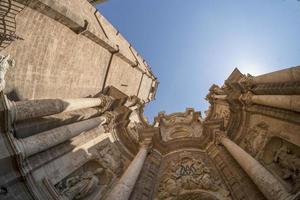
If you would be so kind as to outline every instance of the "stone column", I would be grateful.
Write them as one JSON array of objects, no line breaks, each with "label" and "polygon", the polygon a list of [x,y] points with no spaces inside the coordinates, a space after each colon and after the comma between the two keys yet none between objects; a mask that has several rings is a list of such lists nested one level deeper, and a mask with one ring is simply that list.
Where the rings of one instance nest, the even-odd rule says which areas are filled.
[{"label": "stone column", "polygon": [[246,104],[253,104],[251,103],[257,104],[279,108],[293,111],[300,112],[300,95],[255,95],[250,92],[247,93],[242,95],[241,98]]},{"label": "stone column", "polygon": [[295,66],[297,67],[293,67],[277,71],[265,74],[259,76],[253,77],[253,82],[256,83],[272,83],[287,82],[300,81],[300,66]]},{"label": "stone column", "polygon": [[215,99],[227,100],[225,99],[227,99],[227,95],[220,95],[214,94],[211,96]]},{"label": "stone column", "polygon": [[16,139],[15,141],[20,150],[23,155],[23,158],[25,158],[35,154],[46,150],[57,145],[66,141],[78,135],[83,132],[88,131],[106,122],[106,121],[103,116],[99,117],[98,117],[75,123],[56,128],[51,130],[40,133],[23,139]]},{"label": "stone column", "polygon": [[107,196],[106,200],[128,200],[137,180],[141,170],[142,170],[143,165],[147,155],[149,147],[149,143],[146,143],[142,144],[139,150],[139,151],[122,176],[118,182],[111,191],[109,195]]},{"label": "stone column", "polygon": [[265,74],[259,76],[255,76],[255,77],[248,74],[248,75],[243,77],[239,82],[244,88],[248,88],[252,86],[257,84],[276,83],[280,83],[291,82],[300,81],[300,66],[295,66],[297,67],[293,67],[277,71]]},{"label": "stone column", "polygon": [[18,121],[40,117],[66,112],[87,108],[94,107],[98,106],[105,111],[112,103],[112,98],[107,96],[102,95],[101,97],[97,98],[89,98],[67,99],[47,99],[31,100],[14,102],[10,102],[12,121]]},{"label": "stone column", "polygon": [[239,164],[242,168],[249,176],[252,180],[258,187],[268,200],[287,200],[292,199],[292,196],[288,193],[284,187],[269,171],[262,166],[259,162],[246,152],[239,146],[226,137],[224,134],[218,134],[217,139],[218,143],[222,143],[232,156]]}]

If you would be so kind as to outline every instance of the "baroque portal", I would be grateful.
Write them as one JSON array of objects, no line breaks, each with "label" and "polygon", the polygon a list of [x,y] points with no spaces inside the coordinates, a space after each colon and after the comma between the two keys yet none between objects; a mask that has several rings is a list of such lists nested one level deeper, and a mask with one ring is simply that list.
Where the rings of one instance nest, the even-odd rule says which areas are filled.
[{"label": "baroque portal", "polygon": [[76,200],[278,200],[300,200],[300,66],[292,67],[256,76],[241,73],[236,67],[220,86],[213,84],[207,91],[206,99],[209,103],[205,116],[192,108],[169,114],[162,112],[158,113],[152,125],[144,116],[144,109],[147,104],[155,99],[159,81],[146,61],[124,37],[94,6],[98,1],[75,0],[69,1],[51,0],[1,0],[0,5],[0,154],[0,200]]}]

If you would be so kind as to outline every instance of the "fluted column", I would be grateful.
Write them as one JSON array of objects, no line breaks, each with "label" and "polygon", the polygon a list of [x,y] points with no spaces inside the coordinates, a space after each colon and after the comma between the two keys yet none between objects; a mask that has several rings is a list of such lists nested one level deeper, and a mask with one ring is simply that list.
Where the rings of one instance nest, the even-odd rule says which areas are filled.
[{"label": "fluted column", "polygon": [[21,152],[23,156],[23,158],[25,158],[48,149],[54,146],[64,142],[78,135],[83,132],[88,131],[106,122],[105,118],[101,116],[102,117],[98,117],[75,123],[56,128],[51,130],[40,133],[23,139],[16,139],[15,141]]},{"label": "fluted column", "polygon": [[224,134],[218,134],[217,139],[218,143],[221,143],[229,152],[232,156],[249,176],[258,187],[268,200],[285,200],[292,199],[292,196],[288,193],[284,187],[269,171],[262,166],[259,162],[246,152],[239,146],[226,137]]},{"label": "fluted column", "polygon": [[109,195],[107,196],[106,200],[128,200],[137,180],[139,175],[141,171],[148,152],[149,146],[149,142],[142,144],[137,154],[124,173],[118,182],[111,191]]},{"label": "fluted column", "polygon": [[12,121],[18,121],[40,117],[66,112],[87,108],[99,106],[105,111],[112,103],[112,98],[107,96],[103,95],[97,98],[89,98],[67,99],[45,99],[31,100],[14,102],[10,102],[10,110],[12,117]]},{"label": "fluted column", "polygon": [[251,103],[257,104],[279,108],[293,111],[300,112],[300,95],[255,95],[250,92],[247,93],[242,95],[241,98],[246,104],[253,104]]}]

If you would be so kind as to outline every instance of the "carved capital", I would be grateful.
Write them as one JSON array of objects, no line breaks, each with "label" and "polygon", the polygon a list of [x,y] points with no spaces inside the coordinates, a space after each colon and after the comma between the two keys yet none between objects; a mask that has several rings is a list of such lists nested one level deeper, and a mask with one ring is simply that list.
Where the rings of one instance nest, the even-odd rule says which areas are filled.
[{"label": "carved capital", "polygon": [[245,75],[239,80],[239,82],[240,86],[245,90],[249,90],[253,87],[254,83],[254,76],[253,76],[249,74]]},{"label": "carved capital", "polygon": [[113,97],[101,94],[100,95],[99,97],[101,100],[100,108],[101,112],[104,112],[111,108],[112,105],[114,101],[114,98]]},{"label": "carved capital", "polygon": [[252,99],[252,98],[254,95],[252,92],[248,91],[248,92],[243,94],[240,96],[240,100],[243,104],[248,105],[249,105],[253,104]]},{"label": "carved capital", "polygon": [[110,132],[116,125],[116,120],[118,113],[114,111],[107,111],[102,115],[100,116],[104,119],[103,120],[101,124],[104,128],[105,132],[106,133]]},{"label": "carved capital", "polygon": [[222,139],[227,137],[225,133],[226,132],[224,132],[219,131],[215,133],[215,144],[218,145],[222,145]]},{"label": "carved capital", "polygon": [[153,142],[152,144],[152,138],[147,138],[143,139],[141,142],[140,140],[140,144],[139,142],[141,148],[144,147],[142,148],[147,148],[149,151],[152,147]]},{"label": "carved capital", "polygon": [[214,84],[210,87],[209,91],[216,95],[225,95],[225,94],[224,90],[217,85],[215,84]]}]

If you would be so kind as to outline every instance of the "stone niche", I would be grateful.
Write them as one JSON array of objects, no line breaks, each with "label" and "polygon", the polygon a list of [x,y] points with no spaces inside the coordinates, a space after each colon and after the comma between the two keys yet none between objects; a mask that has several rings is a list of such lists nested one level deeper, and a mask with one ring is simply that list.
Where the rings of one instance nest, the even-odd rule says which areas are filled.
[{"label": "stone niche", "polygon": [[174,153],[168,155],[164,158],[159,171],[158,180],[155,191],[155,200],[188,200],[192,199],[219,200],[232,200],[230,194],[211,161],[203,152],[195,151],[182,151]]},{"label": "stone niche", "polygon": [[256,114],[254,119],[253,116],[245,135],[244,135],[240,146],[252,156],[265,166],[276,178],[282,182],[282,183],[290,193],[295,193],[300,191],[300,149],[299,145],[300,141],[297,135],[299,132],[299,126],[292,126],[287,122],[279,121],[275,119],[265,117],[263,118]]},{"label": "stone niche", "polygon": [[189,138],[193,137],[200,138],[202,135],[203,130],[201,114],[198,112],[196,112],[192,109],[188,109],[183,113],[174,113],[170,115],[165,115],[165,113],[163,112],[159,113],[158,117],[155,118],[156,124],[159,125],[162,141],[167,142],[171,140],[182,138]]},{"label": "stone niche", "polygon": [[58,183],[55,187],[60,195],[64,198],[73,200],[74,199],[80,199],[91,198],[96,196],[100,193],[104,191],[110,184],[113,175],[108,171],[97,161],[93,160],[88,162],[80,168]]},{"label": "stone niche", "polygon": [[96,145],[91,151],[91,155],[90,160],[73,172],[67,176],[59,182],[55,184],[55,191],[59,194],[60,198],[65,199],[71,200],[80,199],[102,199],[103,197],[116,181],[122,174],[128,165],[129,160],[124,157],[116,146],[107,139],[100,143]]},{"label": "stone niche", "polygon": [[277,178],[283,182],[283,183],[291,193],[295,193],[300,191],[300,147],[297,146],[280,138],[276,137],[272,137],[265,146],[262,152],[261,161]]}]

